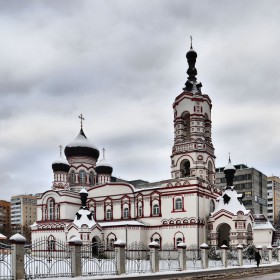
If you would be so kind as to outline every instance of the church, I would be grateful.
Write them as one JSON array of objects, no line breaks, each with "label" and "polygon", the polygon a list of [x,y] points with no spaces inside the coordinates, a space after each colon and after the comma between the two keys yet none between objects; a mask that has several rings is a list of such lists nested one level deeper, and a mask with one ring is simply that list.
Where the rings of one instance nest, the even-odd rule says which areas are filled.
[{"label": "church", "polygon": [[208,242],[208,230],[215,220],[208,222],[210,213],[214,213],[217,204],[216,199],[222,195],[221,191],[215,184],[215,157],[211,134],[211,111],[212,105],[210,97],[201,91],[202,84],[196,81],[197,71],[195,66],[197,55],[191,44],[190,50],[186,54],[188,65],[187,73],[188,77],[182,92],[175,99],[173,104],[174,120],[174,142],[171,155],[171,179],[150,183],[134,184],[124,181],[112,180],[113,166],[106,161],[104,149],[101,157],[99,149],[86,137],[86,132],[83,126],[83,118],[81,114],[81,128],[76,138],[65,146],[63,157],[61,148],[60,157],[52,163],[54,179],[51,188],[38,196],[37,201],[37,221],[31,226],[32,242],[46,237],[49,241],[68,241],[74,236],[78,237],[85,243],[90,244],[98,242],[110,246],[117,240],[123,240],[128,245],[136,241],[147,245],[154,240],[162,246],[166,244],[172,244],[175,248],[178,243],[183,242],[189,245],[198,245]]}]

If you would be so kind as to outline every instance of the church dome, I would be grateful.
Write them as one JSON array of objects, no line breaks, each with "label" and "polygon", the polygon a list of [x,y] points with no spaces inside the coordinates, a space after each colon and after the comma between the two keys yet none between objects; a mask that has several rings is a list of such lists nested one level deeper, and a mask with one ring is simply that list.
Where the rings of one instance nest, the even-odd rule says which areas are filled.
[{"label": "church dome", "polygon": [[189,59],[194,59],[194,61],[197,57],[197,54],[195,50],[193,50],[192,45],[190,49],[190,50],[187,52],[186,57],[189,61]]},{"label": "church dome", "polygon": [[113,169],[112,165],[108,163],[105,159],[105,149],[103,149],[103,159],[98,162],[96,166],[95,171],[99,174],[112,174],[113,170]]},{"label": "church dome", "polygon": [[99,156],[99,152],[98,148],[89,141],[85,135],[82,128],[81,128],[80,132],[76,138],[70,143],[66,146],[64,151],[67,158],[73,156],[85,156],[93,158],[97,160]]},{"label": "church dome", "polygon": [[61,156],[59,158],[52,163],[52,168],[55,173],[57,171],[68,172],[70,168],[68,161]]}]

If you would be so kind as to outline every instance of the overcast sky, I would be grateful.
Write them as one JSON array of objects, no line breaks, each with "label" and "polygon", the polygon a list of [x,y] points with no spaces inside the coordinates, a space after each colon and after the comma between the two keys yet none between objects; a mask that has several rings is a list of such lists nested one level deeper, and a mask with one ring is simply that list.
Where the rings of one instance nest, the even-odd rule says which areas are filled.
[{"label": "overcast sky", "polygon": [[212,100],[212,128],[216,159],[216,167],[225,166],[230,151],[233,164],[243,163],[256,168],[267,175],[280,175],[280,51],[280,1],[235,1],[139,0],[85,1],[81,0],[9,1],[0,2],[0,191],[0,199],[9,199],[12,195],[43,192],[51,188],[53,176],[51,164],[59,155],[59,145],[65,146],[77,136],[80,126],[78,115],[82,113],[85,117],[84,130],[90,141],[100,149],[106,148],[106,158],[114,167],[113,175],[129,180],[140,178],[151,182],[170,178],[170,158],[173,141],[173,115],[172,104],[176,96],[180,94],[187,78],[187,63],[185,55],[190,45],[189,35],[193,35],[193,45],[198,54],[197,63],[198,79],[203,85],[202,92],[209,95]]}]

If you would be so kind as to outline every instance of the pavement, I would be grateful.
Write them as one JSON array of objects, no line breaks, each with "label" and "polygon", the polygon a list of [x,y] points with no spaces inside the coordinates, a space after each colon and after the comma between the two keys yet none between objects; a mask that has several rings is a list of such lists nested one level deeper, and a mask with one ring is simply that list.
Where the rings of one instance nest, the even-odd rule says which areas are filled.
[{"label": "pavement", "polygon": [[250,266],[236,267],[213,269],[213,268],[204,270],[192,271],[182,271],[176,272],[172,271],[164,272],[151,273],[120,275],[93,276],[69,278],[65,277],[59,278],[44,278],[49,280],[53,279],[58,280],[68,280],[72,279],[83,280],[112,280],[116,279],[121,280],[137,279],[146,280],[161,280],[165,279],[174,280],[214,280],[221,279],[232,280],[236,279],[249,280],[263,279],[270,280],[280,280],[280,264],[273,264],[269,265],[262,265],[258,268],[255,266]]}]

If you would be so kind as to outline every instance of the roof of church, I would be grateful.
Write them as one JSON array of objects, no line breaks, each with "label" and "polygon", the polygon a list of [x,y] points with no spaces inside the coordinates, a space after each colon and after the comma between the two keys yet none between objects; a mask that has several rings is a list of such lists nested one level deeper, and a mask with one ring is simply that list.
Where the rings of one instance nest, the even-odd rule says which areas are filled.
[{"label": "roof of church", "polygon": [[231,187],[231,189],[226,189],[221,196],[217,198],[218,204],[215,209],[211,214],[212,215],[213,215],[221,210],[225,210],[234,214],[235,215],[240,211],[242,211],[245,215],[249,213],[250,211],[251,210],[247,210],[240,200],[240,196],[238,194],[234,189],[234,187]]},{"label": "roof of church", "polygon": [[80,228],[81,227],[84,225],[88,226],[90,228],[96,224],[95,220],[93,219],[92,214],[88,209],[80,209],[76,214],[76,216],[73,222],[76,226]]},{"label": "roof of church", "polygon": [[65,147],[65,153],[66,157],[75,156],[87,156],[92,157],[96,159],[99,157],[99,152],[98,148],[89,141],[86,136],[82,128],[81,129],[77,137]]},{"label": "roof of church", "polygon": [[61,156],[59,158],[52,163],[52,167],[53,171],[63,171],[68,172],[70,168],[68,161]]}]

